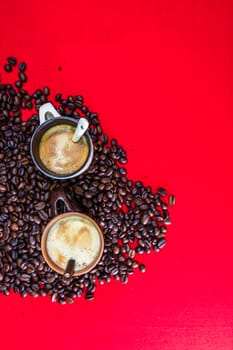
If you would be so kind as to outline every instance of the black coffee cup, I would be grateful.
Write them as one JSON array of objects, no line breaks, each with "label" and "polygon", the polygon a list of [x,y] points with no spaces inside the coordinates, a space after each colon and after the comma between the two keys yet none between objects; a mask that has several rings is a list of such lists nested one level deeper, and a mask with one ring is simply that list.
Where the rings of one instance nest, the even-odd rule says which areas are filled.
[{"label": "black coffee cup", "polygon": [[59,128],[60,127],[67,126],[67,128],[72,127],[72,129],[76,129],[79,119],[75,119],[68,117],[60,115],[51,103],[46,103],[40,107],[39,113],[40,121],[40,125],[35,131],[32,137],[30,147],[31,156],[34,163],[37,168],[45,175],[51,178],[56,179],[64,180],[73,178],[78,176],[84,173],[89,167],[93,159],[93,145],[91,137],[88,131],[81,137],[85,138],[85,142],[87,146],[88,151],[84,162],[81,167],[69,173],[61,174],[63,173],[57,173],[45,165],[40,156],[40,147],[41,141],[43,137],[51,128],[55,127]]}]

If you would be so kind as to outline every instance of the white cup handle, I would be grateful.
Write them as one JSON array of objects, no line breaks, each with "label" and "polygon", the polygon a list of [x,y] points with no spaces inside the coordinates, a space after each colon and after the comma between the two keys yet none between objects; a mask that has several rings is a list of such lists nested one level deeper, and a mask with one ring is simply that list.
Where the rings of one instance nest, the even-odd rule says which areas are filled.
[{"label": "white cup handle", "polygon": [[39,111],[39,117],[40,125],[49,119],[51,119],[62,116],[57,112],[57,111],[53,105],[49,102],[40,106]]}]

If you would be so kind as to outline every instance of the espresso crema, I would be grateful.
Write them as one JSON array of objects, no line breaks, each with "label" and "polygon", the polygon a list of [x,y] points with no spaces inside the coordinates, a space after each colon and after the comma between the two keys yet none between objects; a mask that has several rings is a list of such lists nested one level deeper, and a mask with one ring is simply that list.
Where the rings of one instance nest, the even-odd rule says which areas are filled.
[{"label": "espresso crema", "polygon": [[62,125],[57,125],[48,129],[42,137],[39,146],[39,156],[44,166],[49,170],[56,174],[61,175],[66,175],[71,174],[79,170],[85,163],[88,157],[89,152],[89,148],[88,141],[85,135],[81,138],[79,142],[73,142],[72,139],[75,131],[75,127],[67,124],[60,124]]},{"label": "espresso crema", "polygon": [[85,218],[76,216],[69,216],[61,219],[54,223],[49,232],[47,238],[46,246],[47,252],[50,258],[56,265],[65,270],[69,259],[75,259],[75,271],[82,270],[94,262],[98,256],[101,248],[101,242],[100,235],[96,226],[92,222]]}]

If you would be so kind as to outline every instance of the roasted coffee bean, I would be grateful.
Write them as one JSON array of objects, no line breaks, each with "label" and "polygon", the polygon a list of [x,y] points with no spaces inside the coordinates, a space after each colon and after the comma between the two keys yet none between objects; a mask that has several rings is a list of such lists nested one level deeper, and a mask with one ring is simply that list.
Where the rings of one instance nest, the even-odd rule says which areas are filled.
[{"label": "roasted coffee bean", "polygon": [[146,270],[146,268],[144,264],[140,264],[139,266],[139,270],[142,272],[145,272]]},{"label": "roasted coffee bean", "polygon": [[139,265],[137,261],[133,261],[132,266],[133,268],[137,268]]},{"label": "roasted coffee bean", "polygon": [[124,284],[128,283],[128,278],[127,274],[125,274],[120,277],[122,283]]},{"label": "roasted coffee bean", "polygon": [[15,86],[18,88],[21,88],[23,84],[20,80],[18,80],[15,82]]},{"label": "roasted coffee bean", "polygon": [[36,204],[35,207],[36,210],[41,210],[45,208],[46,204],[45,202],[40,202]]},{"label": "roasted coffee bean", "polygon": [[130,275],[134,274],[134,272],[135,272],[133,268],[129,267],[127,270],[127,274]]},{"label": "roasted coffee bean", "polygon": [[[1,185],[0,183],[0,194],[2,192],[6,192],[7,190],[7,185]],[[1,177],[1,179],[4,179],[4,177]],[[6,180],[4,181],[7,181],[7,177]]]},{"label": "roasted coffee bean", "polygon": [[160,238],[162,239],[159,239],[157,243],[157,247],[160,249],[164,247],[166,243],[166,240],[164,238]]},{"label": "roasted coffee bean", "polygon": [[58,303],[62,305],[66,304],[66,300],[64,298],[60,297],[58,299]]},{"label": "roasted coffee bean", "polygon": [[8,57],[7,58],[8,63],[14,66],[17,64],[17,61],[15,57],[10,56]]},{"label": "roasted coffee bean", "polygon": [[170,195],[169,198],[169,204],[170,206],[174,206],[176,203],[176,197],[174,195]]},{"label": "roasted coffee bean", "polygon": [[7,72],[11,72],[12,70],[12,66],[9,64],[5,64],[4,66],[4,70]]},{"label": "roasted coffee bean", "polygon": [[161,187],[160,186],[157,190],[157,193],[161,196],[165,197],[167,194],[167,193],[166,189],[165,189]]},{"label": "roasted coffee bean", "polygon": [[146,225],[148,222],[150,218],[150,216],[146,214],[144,214],[141,218],[141,223],[144,225]]},{"label": "roasted coffee bean", "polygon": [[144,253],[144,249],[141,247],[137,247],[136,249],[136,253],[139,254],[143,254]]},{"label": "roasted coffee bean", "polygon": [[19,227],[17,223],[14,223],[10,226],[11,230],[16,231],[20,228]]},{"label": "roasted coffee bean", "polygon": [[18,64],[19,71],[24,72],[26,69],[26,63],[24,62],[22,62]]},{"label": "roasted coffee bean", "polygon": [[114,254],[119,254],[120,252],[120,247],[119,246],[115,246],[113,250]]},{"label": "roasted coffee bean", "polygon": [[[52,217],[50,201],[52,190],[58,190],[61,185],[57,180],[51,180],[47,178],[37,170],[31,160],[29,145],[32,135],[39,123],[38,113],[34,113],[27,122],[22,122],[21,118],[23,109],[39,109],[40,105],[46,102],[50,92],[49,87],[39,88],[31,95],[21,86],[26,84],[26,63],[22,62],[18,65],[20,79],[13,84],[0,84],[0,129],[1,133],[0,148],[0,240],[1,244],[0,255],[0,291],[8,295],[11,287],[23,297],[30,295],[35,297],[40,296],[50,295],[52,300],[62,304],[72,303],[74,298],[83,295],[87,299],[93,299],[96,287],[95,282],[98,278],[100,285],[111,281],[111,277],[124,283],[128,283],[128,275],[133,274],[135,268],[139,267],[140,271],[145,272],[145,266],[134,259],[139,254],[150,253],[151,249],[158,251],[166,244],[165,236],[170,220],[167,200],[171,206],[175,204],[175,197],[167,196],[167,191],[163,188],[159,188],[155,194],[149,186],[145,187],[142,181],[127,180],[127,170],[118,165],[127,163],[127,156],[125,151],[118,143],[116,139],[109,140],[108,135],[104,134],[98,115],[89,111],[88,107],[83,105],[83,98],[79,96],[73,96],[63,97],[60,93],[55,96],[58,112],[78,119],[84,113],[90,124],[90,134],[92,138],[94,149],[94,158],[92,164],[86,172],[77,178],[64,181],[63,186],[69,199],[80,208],[79,210],[95,219],[104,233],[104,250],[102,258],[95,268],[85,275],[73,278],[70,283],[64,286],[61,283],[61,276],[51,270],[42,257],[40,244],[42,232]],[[8,73],[17,62],[14,58],[8,61]],[[59,204],[59,211],[64,212],[65,208]]]},{"label": "roasted coffee bean", "polygon": [[[167,227],[165,226],[161,226],[160,229],[161,234],[162,233],[166,233],[167,231]],[[158,228],[158,230],[159,230],[159,229]]]},{"label": "roasted coffee bean", "polygon": [[45,96],[49,96],[50,95],[50,91],[49,87],[45,86],[47,87],[44,87],[43,91]]},{"label": "roasted coffee bean", "polygon": [[30,275],[29,274],[25,274],[25,273],[21,275],[20,278],[21,281],[29,282],[30,278]]},{"label": "roasted coffee bean", "polygon": [[94,294],[90,292],[88,292],[85,297],[86,300],[93,300],[94,298]]},{"label": "roasted coffee bean", "polygon": [[19,72],[18,76],[21,82],[25,83],[27,81],[27,77],[25,73],[21,72]]},{"label": "roasted coffee bean", "polygon": [[38,213],[39,216],[42,220],[47,221],[48,219],[48,214],[43,210],[39,210]]},{"label": "roasted coffee bean", "polygon": [[135,256],[135,250],[134,249],[130,249],[128,255],[129,257],[133,259]]},{"label": "roasted coffee bean", "polygon": [[171,224],[171,220],[170,217],[165,217],[164,222],[164,224],[169,225]]}]

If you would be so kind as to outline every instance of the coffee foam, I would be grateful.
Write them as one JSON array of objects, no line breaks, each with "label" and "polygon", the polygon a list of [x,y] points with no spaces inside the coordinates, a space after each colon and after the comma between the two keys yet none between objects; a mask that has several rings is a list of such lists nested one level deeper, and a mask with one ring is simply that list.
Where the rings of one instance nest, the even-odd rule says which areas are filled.
[{"label": "coffee foam", "polygon": [[47,241],[47,246],[46,246],[48,254],[53,262],[65,271],[68,260],[72,258],[75,260],[75,271],[78,271],[88,266],[95,260],[99,253],[101,246],[101,241],[99,233],[96,227],[88,220],[84,218],[75,216],[69,216],[58,221],[53,225],[48,234]]},{"label": "coffee foam", "polygon": [[73,142],[72,139],[76,128],[70,125],[62,124],[51,128],[42,136],[39,147],[39,156],[45,167],[57,174],[65,175],[70,174],[80,169],[84,164],[88,156],[89,149],[87,139],[84,135],[79,142]]}]

